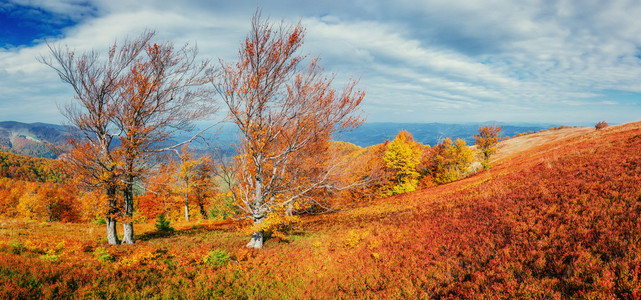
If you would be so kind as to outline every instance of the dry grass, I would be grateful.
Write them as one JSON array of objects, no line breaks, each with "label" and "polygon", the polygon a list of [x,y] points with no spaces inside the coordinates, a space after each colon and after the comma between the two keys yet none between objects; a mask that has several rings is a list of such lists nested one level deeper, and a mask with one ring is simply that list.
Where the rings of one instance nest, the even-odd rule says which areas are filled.
[{"label": "dry grass", "polygon": [[491,158],[491,162],[494,163],[512,155],[526,151],[538,146],[540,146],[551,143],[562,143],[562,140],[582,135],[596,130],[591,127],[581,127],[579,128],[565,128],[557,130],[548,130],[517,137],[502,141],[498,145],[498,152]]}]

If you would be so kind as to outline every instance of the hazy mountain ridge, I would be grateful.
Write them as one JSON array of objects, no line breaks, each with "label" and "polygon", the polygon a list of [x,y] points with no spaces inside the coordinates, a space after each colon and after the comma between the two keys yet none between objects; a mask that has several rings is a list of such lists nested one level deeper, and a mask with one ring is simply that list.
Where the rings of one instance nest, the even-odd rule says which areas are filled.
[{"label": "hazy mountain ridge", "polygon": [[[364,124],[355,130],[339,134],[335,139],[364,147],[382,143],[386,140],[393,140],[400,130],[408,130],[416,140],[424,144],[434,145],[448,137],[465,139],[468,144],[474,143],[473,135],[477,133],[479,127],[490,123],[474,123],[456,124],[434,123],[374,123]],[[50,149],[50,145],[63,142],[71,135],[69,127],[54,124],[38,123],[25,123],[10,121],[0,122],[0,150],[38,157],[55,158],[56,154]],[[214,145],[226,150],[227,152],[232,151],[230,145],[234,143],[238,132],[234,126],[226,124],[206,134],[206,139]],[[538,131],[549,128],[554,125],[548,124],[522,124],[496,123],[503,127],[503,136],[512,136],[523,132]],[[178,136],[175,140],[187,140],[196,132],[188,132]],[[207,146],[197,140],[195,144],[201,148]]]},{"label": "hazy mountain ridge", "polygon": [[[382,143],[386,140],[393,140],[400,130],[406,130],[411,133],[415,140],[424,144],[435,145],[441,142],[447,137],[464,139],[469,144],[473,144],[474,140],[473,135],[478,133],[478,128],[481,126],[490,125],[494,122],[486,122],[484,123],[448,124],[444,123],[365,123],[360,127],[352,131],[339,134],[335,139],[352,143],[362,147],[367,147],[373,145]],[[496,124],[503,127],[502,136],[513,136],[524,132],[539,131],[543,129],[547,129],[556,125],[550,124],[525,124],[497,123]]]},{"label": "hazy mountain ridge", "polygon": [[0,122],[0,150],[25,155],[38,157],[55,158],[56,154],[51,150],[50,145],[64,142],[70,135],[70,131],[64,126],[52,124],[40,123],[24,123],[11,121]]}]

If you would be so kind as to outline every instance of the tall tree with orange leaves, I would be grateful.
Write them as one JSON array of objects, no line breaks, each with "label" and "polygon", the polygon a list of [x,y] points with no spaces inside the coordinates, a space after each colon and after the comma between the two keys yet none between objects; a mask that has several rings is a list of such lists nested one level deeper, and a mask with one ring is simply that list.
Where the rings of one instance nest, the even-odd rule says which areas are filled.
[{"label": "tall tree with orange leaves", "polygon": [[[49,44],[51,57],[41,57],[40,61],[53,68],[63,81],[71,85],[76,94],[75,100],[62,111],[71,124],[78,129],[80,135],[70,142],[71,149],[65,158],[78,181],[91,188],[102,189],[107,196],[107,234],[109,244],[120,244],[116,232],[116,219],[124,220],[124,235],[122,243],[133,243],[133,187],[152,165],[152,158],[161,151],[160,145],[166,142],[179,130],[189,129],[192,121],[206,112],[199,105],[199,101],[208,96],[207,89],[202,89],[209,64],[196,62],[197,48],[186,46],[177,49],[169,42],[152,43],[155,32],[148,30],[133,40],[126,40],[120,46],[116,43],[108,49],[106,58],[102,59],[95,50],[78,56],[70,49]],[[122,201],[117,197],[122,194]]]},{"label": "tall tree with orange leaves", "polygon": [[[253,220],[254,230],[248,248],[263,248],[263,221],[271,215],[285,214],[299,201],[314,190],[331,188],[333,176],[341,166],[341,162],[332,155],[328,146],[329,139],[337,132],[358,127],[362,122],[358,108],[364,96],[364,92],[355,90],[356,81],[348,81],[339,92],[331,86],[335,78],[324,76],[317,57],[303,64],[305,57],[298,54],[305,32],[301,24],[275,26],[267,20],[262,20],[259,11],[253,17],[251,30],[240,48],[237,63],[221,62],[220,74],[213,83],[223,101],[229,110],[228,117],[240,131],[240,142],[236,145],[238,154],[232,162],[226,163],[226,181],[230,185],[234,200],[246,218]],[[310,162],[319,164],[310,171]],[[301,168],[302,162],[306,162],[306,168]]]},{"label": "tall tree with orange leaves", "polygon": [[175,149],[186,142],[164,148],[158,146],[169,141],[177,131],[191,129],[193,121],[209,113],[213,106],[206,106],[204,100],[209,100],[210,90],[204,87],[209,80],[209,68],[207,62],[198,62],[196,59],[198,52],[197,48],[187,46],[176,48],[171,42],[147,43],[145,50],[133,63],[129,71],[119,83],[120,90],[113,123],[120,129],[119,140],[121,144],[118,152],[123,172],[121,181],[124,209],[124,222],[123,243],[134,243],[133,236],[134,186],[150,171],[151,163],[159,152]]},{"label": "tall tree with orange leaves", "polygon": [[39,60],[55,70],[63,82],[68,83],[73,89],[75,93],[74,101],[65,107],[62,112],[72,126],[78,129],[77,136],[70,141],[71,151],[64,157],[75,180],[89,188],[102,190],[106,195],[106,205],[107,235],[108,243],[114,245],[120,243],[116,231],[117,219],[121,206],[116,196],[118,181],[118,171],[113,153],[115,138],[119,130],[112,123],[116,111],[116,99],[119,92],[119,85],[124,75],[135,59],[140,54],[153,36],[153,32],[147,32],[132,40],[126,40],[120,46],[115,43],[108,49],[106,59],[101,59],[97,52],[93,51],[78,55],[71,49],[58,45],[48,44],[51,56],[47,57],[43,56]]}]

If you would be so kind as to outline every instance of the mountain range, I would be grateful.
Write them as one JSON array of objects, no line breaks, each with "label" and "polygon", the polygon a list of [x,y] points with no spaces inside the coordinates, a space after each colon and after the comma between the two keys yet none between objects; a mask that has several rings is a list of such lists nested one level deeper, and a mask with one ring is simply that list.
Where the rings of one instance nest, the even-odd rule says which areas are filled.
[{"label": "mountain range", "polygon": [[[383,143],[387,140],[393,140],[400,130],[406,130],[412,134],[415,140],[424,144],[435,145],[447,137],[462,138],[469,144],[473,143],[473,135],[478,132],[478,128],[492,123],[475,123],[455,124],[433,123],[366,123],[354,130],[340,133],[333,139],[349,142],[362,147]],[[56,154],[51,149],[51,145],[67,141],[71,134],[71,127],[53,124],[41,123],[24,123],[12,121],[0,122],[0,150],[13,153],[38,157],[55,158]],[[235,139],[236,131],[234,126],[227,123],[208,135],[208,139],[213,140],[223,149],[228,149]],[[539,131],[554,125],[548,124],[520,124],[496,123],[503,128],[503,136],[511,136],[526,132]],[[186,140],[194,133],[185,133],[183,137],[179,137],[175,140]]]},{"label": "mountain range", "polygon": [[0,150],[13,153],[38,157],[55,158],[56,154],[52,150],[50,146],[63,142],[70,136],[70,132],[67,127],[59,125],[42,123],[25,123],[10,121],[0,122]]},{"label": "mountain range", "polygon": [[464,139],[468,145],[474,143],[474,139],[473,135],[478,133],[478,127],[496,124],[503,127],[502,132],[502,136],[512,136],[526,132],[534,132],[556,126],[552,124],[516,124],[492,122],[485,122],[483,123],[470,123],[458,124],[436,123],[366,123],[354,130],[342,133],[337,136],[335,140],[345,141],[363,147],[367,147],[373,145],[382,143],[386,140],[393,140],[398,133],[402,130],[406,130],[420,143],[433,146],[441,142],[447,137]]}]

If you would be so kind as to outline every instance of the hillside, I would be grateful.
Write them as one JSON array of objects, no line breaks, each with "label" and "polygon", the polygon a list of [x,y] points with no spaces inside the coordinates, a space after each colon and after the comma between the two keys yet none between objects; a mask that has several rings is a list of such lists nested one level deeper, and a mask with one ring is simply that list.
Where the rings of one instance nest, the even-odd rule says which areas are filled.
[{"label": "hillside", "polygon": [[534,147],[541,146],[548,144],[561,143],[562,145],[562,140],[595,131],[594,127],[578,127],[570,128],[566,128],[554,130],[545,130],[530,134],[528,134],[499,142],[497,153],[491,157],[491,162],[494,163],[511,155],[519,153],[530,149]]},{"label": "hillside", "polygon": [[59,162],[55,160],[46,158],[41,158],[15,154],[6,152],[0,150],[0,178],[10,178],[8,179],[45,183],[43,182],[59,183],[64,181],[67,176],[63,172]]},{"label": "hillside", "polygon": [[168,235],[155,232],[152,224],[141,224],[136,230],[138,242],[135,246],[107,247],[103,235],[104,227],[90,224],[41,224],[2,219],[0,226],[0,282],[4,286],[0,298],[68,297],[115,298],[122,296],[144,298],[349,298],[505,298],[528,299],[554,298],[633,299],[641,296],[641,222],[641,122],[601,129],[564,129],[519,137],[503,142],[491,169],[459,181],[414,192],[372,201],[346,211],[303,218],[296,230],[269,239],[261,251],[244,250],[247,235],[237,230],[232,221],[210,221],[174,224],[176,232]]},{"label": "hillside", "polygon": [[65,127],[57,125],[40,123],[25,123],[6,121],[0,123],[0,150],[25,155],[49,158],[55,158],[56,154],[50,149],[50,145],[64,142],[68,138],[69,134]]}]

